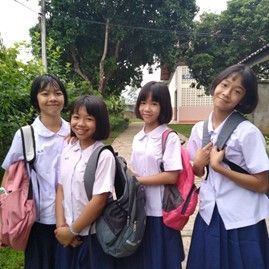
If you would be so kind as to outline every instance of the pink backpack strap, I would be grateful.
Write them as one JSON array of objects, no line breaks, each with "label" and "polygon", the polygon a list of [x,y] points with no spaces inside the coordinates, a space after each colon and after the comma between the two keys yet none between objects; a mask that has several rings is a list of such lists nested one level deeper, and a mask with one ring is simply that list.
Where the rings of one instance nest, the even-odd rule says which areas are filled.
[{"label": "pink backpack strap", "polygon": [[162,154],[164,154],[166,142],[169,134],[172,132],[176,133],[173,129],[169,128],[167,128],[162,134]]}]

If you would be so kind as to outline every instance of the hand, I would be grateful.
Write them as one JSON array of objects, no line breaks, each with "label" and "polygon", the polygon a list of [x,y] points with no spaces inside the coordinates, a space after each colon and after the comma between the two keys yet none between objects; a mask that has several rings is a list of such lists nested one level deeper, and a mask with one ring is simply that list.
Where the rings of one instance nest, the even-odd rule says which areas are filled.
[{"label": "hand", "polygon": [[210,153],[212,149],[213,145],[212,142],[210,142],[202,148],[198,150],[197,150],[194,161],[193,162],[196,167],[198,167],[203,168],[209,164],[210,160]]},{"label": "hand", "polygon": [[219,152],[216,146],[214,146],[211,151],[210,154],[210,164],[213,169],[213,170],[218,171],[221,166],[221,162],[223,161],[224,155],[224,150],[220,150]]},{"label": "hand", "polygon": [[73,247],[77,247],[81,245],[82,243],[81,238],[80,240],[78,236],[74,238],[70,245]]},{"label": "hand", "polygon": [[69,228],[70,227],[59,227],[54,231],[56,238],[59,242],[61,244],[65,247],[71,244],[73,241],[75,237],[71,232]]}]

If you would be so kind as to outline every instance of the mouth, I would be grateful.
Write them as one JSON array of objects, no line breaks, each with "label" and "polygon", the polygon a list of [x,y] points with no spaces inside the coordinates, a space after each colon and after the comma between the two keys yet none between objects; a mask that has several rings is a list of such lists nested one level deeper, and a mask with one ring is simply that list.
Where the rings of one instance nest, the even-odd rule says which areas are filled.
[{"label": "mouth", "polygon": [[82,135],[86,133],[86,130],[80,129],[74,129],[74,132],[78,135]]},{"label": "mouth", "polygon": [[141,116],[146,117],[151,117],[153,115],[149,114],[144,114]]},{"label": "mouth", "polygon": [[222,97],[218,97],[218,99],[225,103],[228,103],[229,101],[229,100],[221,98]]}]

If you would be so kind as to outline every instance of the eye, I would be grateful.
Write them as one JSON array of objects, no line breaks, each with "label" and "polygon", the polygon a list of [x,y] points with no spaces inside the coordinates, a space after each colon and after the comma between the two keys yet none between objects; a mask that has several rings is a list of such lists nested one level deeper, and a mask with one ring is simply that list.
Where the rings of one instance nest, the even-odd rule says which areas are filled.
[{"label": "eye", "polygon": [[88,122],[89,121],[94,121],[96,119],[94,117],[90,116],[86,118]]},{"label": "eye", "polygon": [[42,96],[48,96],[48,93],[45,91],[41,91],[39,94]]},{"label": "eye", "polygon": [[62,96],[63,95],[62,91],[57,91],[56,94],[58,96]]},{"label": "eye", "polygon": [[71,119],[75,120],[79,119],[79,116],[77,114],[73,114],[71,117]]},{"label": "eye", "polygon": [[146,101],[142,101],[141,100],[140,105],[145,105],[146,103]]},{"label": "eye", "polygon": [[152,105],[157,106],[160,104],[157,102],[152,102]]}]

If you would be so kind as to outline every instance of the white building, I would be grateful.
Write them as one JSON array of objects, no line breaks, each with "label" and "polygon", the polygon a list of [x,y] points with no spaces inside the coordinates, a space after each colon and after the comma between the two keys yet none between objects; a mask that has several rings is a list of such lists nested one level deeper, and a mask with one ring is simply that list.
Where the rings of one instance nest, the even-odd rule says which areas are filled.
[{"label": "white building", "polygon": [[172,74],[168,83],[168,87],[170,92],[172,105],[173,109],[173,121],[181,123],[194,123],[198,121],[207,119],[209,114],[212,109],[212,100],[210,95],[206,95],[203,88],[197,90],[195,87],[191,87],[192,83],[196,84],[196,81],[192,77],[189,71],[189,68],[185,65],[181,65],[176,68],[174,73]]}]

